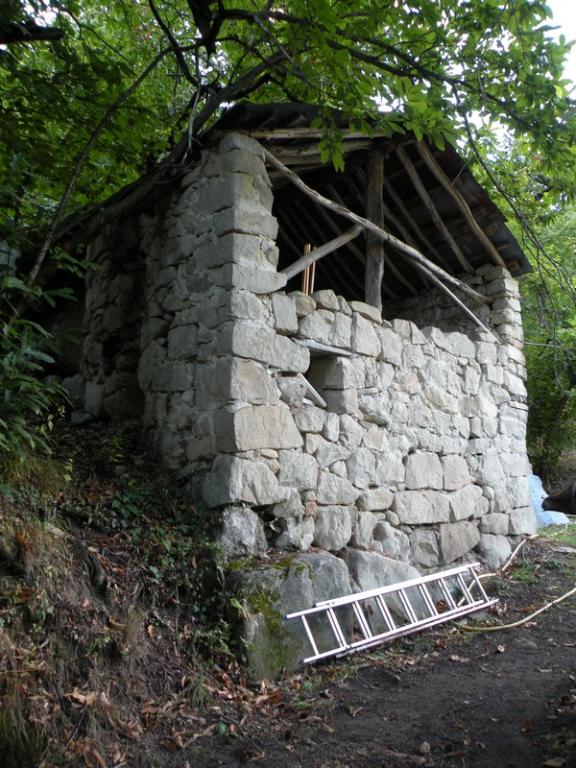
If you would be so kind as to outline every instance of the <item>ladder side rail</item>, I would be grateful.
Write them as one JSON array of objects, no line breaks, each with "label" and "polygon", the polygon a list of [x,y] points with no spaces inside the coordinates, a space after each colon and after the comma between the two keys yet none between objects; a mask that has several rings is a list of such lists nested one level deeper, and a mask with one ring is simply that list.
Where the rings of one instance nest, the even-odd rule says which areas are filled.
[{"label": "ladder side rail", "polygon": [[475,570],[470,571],[474,581],[474,582],[478,588],[480,595],[486,600],[490,600]]},{"label": "ladder side rail", "polygon": [[[471,563],[465,565],[456,567],[445,571],[435,573],[391,585],[389,585],[337,598],[317,602],[314,607],[325,607],[330,605],[334,607],[352,602],[358,599],[363,599],[385,594],[421,584],[437,581],[441,578],[447,578],[469,570],[480,565],[477,563]],[[292,617],[293,613],[288,616]]]}]

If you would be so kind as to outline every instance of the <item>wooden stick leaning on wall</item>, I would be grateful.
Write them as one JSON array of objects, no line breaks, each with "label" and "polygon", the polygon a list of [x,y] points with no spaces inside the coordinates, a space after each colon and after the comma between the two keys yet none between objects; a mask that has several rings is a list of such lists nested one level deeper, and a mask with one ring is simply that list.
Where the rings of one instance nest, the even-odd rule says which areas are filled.
[{"label": "wooden stick leaning on wall", "polygon": [[421,157],[432,173],[442,186],[452,198],[461,212],[474,233],[494,262],[500,266],[506,267],[505,261],[477,222],[468,204],[458,189],[456,189],[444,171],[438,163],[429,148],[424,143],[417,143],[416,147]]},{"label": "wooden stick leaning on wall", "polygon": [[267,149],[263,147],[264,154],[267,161],[286,176],[302,191],[318,203],[376,234],[408,258],[416,266],[426,272],[429,277],[430,272],[440,280],[444,280],[457,288],[478,304],[490,304],[492,300],[475,291],[467,285],[430,261],[416,249],[399,240],[368,220],[327,198],[311,188],[297,175],[275,158]]},{"label": "wooden stick leaning on wall", "polygon": [[359,235],[363,230],[362,226],[356,225],[335,239],[310,251],[310,245],[305,246],[305,253],[301,258],[282,271],[288,280],[304,270],[328,254],[334,251]]}]

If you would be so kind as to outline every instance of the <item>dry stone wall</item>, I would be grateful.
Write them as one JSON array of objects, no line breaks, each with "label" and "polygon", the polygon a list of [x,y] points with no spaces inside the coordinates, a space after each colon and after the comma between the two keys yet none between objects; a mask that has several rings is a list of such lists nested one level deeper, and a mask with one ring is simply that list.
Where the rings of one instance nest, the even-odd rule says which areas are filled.
[{"label": "dry stone wall", "polygon": [[[407,316],[383,321],[373,307],[322,290],[310,295],[283,292],[285,280],[277,270],[277,223],[272,214],[272,191],[258,142],[230,133],[198,162],[162,202],[130,225],[134,233],[124,250],[139,257],[110,260],[106,247],[99,246],[105,269],[95,273],[88,288],[85,364],[88,410],[118,415],[129,394],[128,408],[142,409],[144,422],[165,463],[189,483],[191,493],[222,517],[222,544],[230,557],[261,553],[269,546],[305,552],[312,546],[344,556],[356,584],[367,581],[361,574],[378,572],[384,558],[427,570],[480,554],[493,566],[505,560],[515,536],[533,532],[525,441],[527,407],[517,284],[504,269],[489,266],[467,280],[494,300],[479,313],[503,337],[501,342],[472,328],[434,292],[396,309]],[[305,377],[328,403],[325,408],[310,403]],[[311,351],[306,340],[334,347],[330,355]]]}]

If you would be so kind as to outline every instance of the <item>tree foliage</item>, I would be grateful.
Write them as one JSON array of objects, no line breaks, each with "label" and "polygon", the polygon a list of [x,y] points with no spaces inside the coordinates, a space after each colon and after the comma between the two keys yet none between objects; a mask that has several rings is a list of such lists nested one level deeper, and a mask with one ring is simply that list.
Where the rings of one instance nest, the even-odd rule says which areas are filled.
[{"label": "tree foliage", "polygon": [[[75,186],[57,214],[104,197],[151,166],[163,152],[178,163],[222,107],[244,97],[259,101],[298,100],[341,109],[361,128],[369,120],[389,132],[411,130],[440,144],[465,134],[468,116],[523,134],[550,164],[573,162],[574,111],[561,70],[569,45],[549,39],[546,4],[533,0],[459,0],[403,2],[396,0],[365,0],[352,4],[339,0],[169,0],[34,0],[10,0],[8,21],[25,29],[32,24],[56,29],[61,36],[52,42],[23,41],[6,46],[0,53],[0,86],[2,97],[0,154],[5,185],[1,203],[0,234],[27,247],[38,247],[29,236],[51,220],[72,178]],[[338,137],[326,110],[323,121],[325,151],[340,164]],[[89,149],[78,172],[77,163],[87,145]]]}]

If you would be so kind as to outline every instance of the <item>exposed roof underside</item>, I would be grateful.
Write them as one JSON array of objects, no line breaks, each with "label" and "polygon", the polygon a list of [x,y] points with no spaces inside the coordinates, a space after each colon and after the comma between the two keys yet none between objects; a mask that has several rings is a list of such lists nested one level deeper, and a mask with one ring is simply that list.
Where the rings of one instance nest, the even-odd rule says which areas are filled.
[{"label": "exposed roof underside", "polygon": [[[322,162],[318,145],[320,132],[309,127],[318,110],[310,105],[288,104],[258,105],[240,104],[227,112],[203,138],[207,142],[227,131],[246,133],[255,138],[313,189],[365,217],[366,166],[369,153],[377,148],[384,156],[384,228],[399,239],[414,246],[426,257],[454,275],[471,272],[486,264],[504,264],[515,276],[529,271],[530,266],[518,243],[506,226],[504,217],[472,175],[454,148],[447,146],[444,152],[432,147],[422,148],[412,134],[384,137],[377,134],[370,137],[348,130],[342,116],[335,112],[336,122],[342,130],[346,165],[343,173],[336,172],[331,164]],[[275,169],[269,168],[275,192],[274,212],[279,222],[280,269],[302,256],[304,244],[319,246],[350,228],[350,222],[315,203]],[[330,287],[351,298],[364,299],[365,238],[361,236],[322,259],[317,265],[316,288]],[[419,293],[430,285],[400,252],[386,245],[383,301],[391,301]],[[448,186],[460,193],[479,228],[486,236],[483,241],[446,185],[448,179]],[[425,162],[426,148],[432,156],[432,164]]]}]

